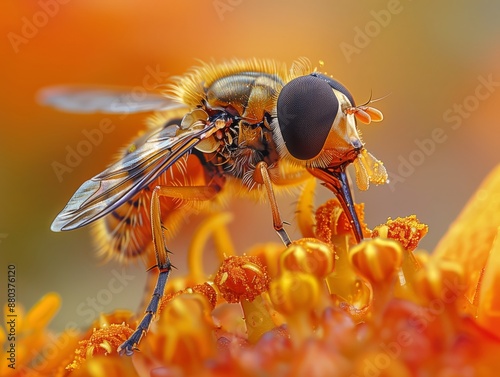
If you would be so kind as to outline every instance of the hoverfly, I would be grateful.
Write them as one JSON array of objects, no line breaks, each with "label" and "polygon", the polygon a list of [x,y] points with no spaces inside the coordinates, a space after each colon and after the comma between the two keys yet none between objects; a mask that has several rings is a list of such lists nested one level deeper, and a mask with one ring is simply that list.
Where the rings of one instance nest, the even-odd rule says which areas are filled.
[{"label": "hoverfly", "polygon": [[367,105],[357,106],[350,92],[338,81],[313,69],[307,59],[297,60],[289,69],[271,60],[232,60],[223,64],[205,64],[192,69],[188,74],[174,79],[165,96],[148,96],[140,103],[123,105],[120,101],[122,93],[96,89],[50,88],[41,94],[44,103],[63,110],[115,112],[158,111],[152,119],[153,127],[126,147],[117,161],[82,185],[52,223],[52,231],[72,230],[94,222],[98,228],[102,244],[110,254],[116,253],[126,258],[148,253],[155,256],[159,272],[153,294],[142,319],[134,333],[118,348],[119,352],[131,355],[147,331],[155,315],[172,267],[164,231],[166,225],[169,229],[190,211],[211,205],[219,195],[230,187],[240,187],[239,194],[263,196],[269,200],[274,228],[285,245],[292,243],[284,228],[274,194],[274,189],[298,184],[314,176],[335,193],[351,223],[355,239],[359,242],[362,238],[362,231],[354,208],[345,168],[354,161],[358,187],[365,190],[371,182],[379,184],[387,180],[386,168],[365,149],[358,132],[356,119],[366,123],[383,120],[381,112]]}]

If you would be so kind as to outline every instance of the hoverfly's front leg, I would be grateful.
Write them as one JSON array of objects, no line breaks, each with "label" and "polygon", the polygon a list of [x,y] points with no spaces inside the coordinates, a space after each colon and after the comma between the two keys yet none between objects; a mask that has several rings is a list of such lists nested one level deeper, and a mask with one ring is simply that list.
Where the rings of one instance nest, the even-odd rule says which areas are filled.
[{"label": "hoverfly's front leg", "polygon": [[264,184],[270,203],[272,214],[273,220],[273,224],[274,228],[282,240],[285,245],[288,246],[292,243],[284,227],[284,222],[282,221],[273,188],[273,184],[269,175],[268,166],[265,162],[261,161],[256,165],[256,173],[259,174],[255,177],[258,182]]},{"label": "hoverfly's front leg", "polygon": [[136,350],[138,350],[137,346],[150,327],[152,321],[158,310],[159,304],[165,288],[172,266],[169,256],[170,251],[168,250],[161,218],[160,196],[164,196],[186,200],[208,200],[214,197],[218,190],[210,186],[156,186],[152,193],[151,200],[151,222],[153,243],[156,255],[156,266],[159,270],[156,285],[149,303],[145,311],[145,314],[135,331],[124,343],[119,346],[118,352],[130,356]]}]

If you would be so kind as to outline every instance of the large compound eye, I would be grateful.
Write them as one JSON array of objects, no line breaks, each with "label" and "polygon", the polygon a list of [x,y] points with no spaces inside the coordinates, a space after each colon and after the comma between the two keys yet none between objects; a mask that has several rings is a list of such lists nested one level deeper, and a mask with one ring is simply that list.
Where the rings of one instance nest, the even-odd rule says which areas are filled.
[{"label": "large compound eye", "polygon": [[352,107],[355,107],[355,104],[354,99],[350,92],[348,91],[346,87],[341,84],[341,83],[334,79],[325,75],[315,72],[311,74],[311,76],[316,77],[325,81],[334,89],[342,93],[347,97],[350,102]]},{"label": "large compound eye", "polygon": [[307,160],[316,156],[321,152],[339,110],[339,103],[329,83],[322,77],[310,75],[296,78],[285,85],[280,92],[277,103],[277,117],[281,133],[287,149],[292,156],[301,160]]}]

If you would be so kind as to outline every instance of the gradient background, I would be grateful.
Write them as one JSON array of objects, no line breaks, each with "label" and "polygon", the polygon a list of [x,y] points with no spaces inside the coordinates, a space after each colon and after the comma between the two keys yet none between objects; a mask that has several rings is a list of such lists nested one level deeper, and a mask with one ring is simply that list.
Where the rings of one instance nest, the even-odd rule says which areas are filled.
[{"label": "gradient background", "polygon": [[[431,251],[485,175],[499,162],[499,90],[495,90],[468,115],[456,131],[442,116],[456,104],[471,102],[481,77],[500,81],[500,3],[492,1],[300,1],[230,0],[185,2],[114,0],[66,0],[30,38],[15,51],[8,37],[11,32],[21,35],[26,20],[43,22],[41,1],[20,1],[2,4],[0,73],[1,77],[0,192],[0,277],[5,277],[8,263],[17,265],[17,300],[29,307],[46,292],[57,291],[63,296],[63,306],[52,326],[61,330],[70,320],[87,327],[89,320],[76,310],[89,297],[97,297],[121,267],[115,262],[102,266],[95,256],[88,229],[56,234],[49,230],[51,221],[82,182],[104,169],[118,148],[127,143],[143,126],[145,115],[112,118],[117,127],[59,183],[52,167],[54,161],[64,163],[67,146],[75,147],[83,138],[82,131],[96,128],[104,115],[66,114],[38,106],[34,99],[37,90],[46,86],[67,83],[114,84],[133,87],[141,84],[149,65],[174,75],[181,74],[200,60],[255,57],[275,59],[289,64],[298,57],[306,56],[315,64],[325,61],[324,70],[344,83],[361,104],[372,92],[374,97],[390,96],[375,104],[385,115],[384,122],[361,128],[368,150],[384,162],[389,172],[401,175],[401,159],[407,159],[417,148],[415,141],[429,138],[435,128],[442,128],[447,137],[404,181],[392,186],[371,187],[367,192],[356,192],[356,200],[365,202],[367,223],[372,227],[392,217],[414,214],[431,227],[421,246]],[[231,227],[241,253],[257,239],[279,241],[272,228],[269,208],[244,201],[230,203],[236,218]],[[103,308],[106,312],[118,307],[135,309],[141,300],[145,276],[143,264],[127,266],[126,273],[134,279]],[[193,225],[173,242],[174,263],[183,270],[186,249]],[[347,58],[340,46],[348,44],[354,47],[357,31],[367,28],[373,36],[357,52]],[[385,25],[377,27],[373,12],[389,9],[387,4],[397,4],[397,12]],[[292,198],[282,205],[283,217],[293,220]],[[0,282],[0,302],[5,300],[5,282]],[[320,192],[319,202],[330,195]]]}]

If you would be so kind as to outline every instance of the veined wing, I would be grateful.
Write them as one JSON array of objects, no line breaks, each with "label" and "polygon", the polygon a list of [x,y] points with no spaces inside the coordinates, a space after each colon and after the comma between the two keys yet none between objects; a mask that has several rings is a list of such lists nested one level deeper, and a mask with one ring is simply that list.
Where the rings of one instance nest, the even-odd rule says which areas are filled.
[{"label": "veined wing", "polygon": [[70,230],[81,227],[94,221],[109,213],[134,196],[138,191],[151,183],[163,172],[183,156],[189,153],[193,147],[215,130],[215,125],[211,124],[203,129],[196,127],[184,131],[181,135],[172,137],[170,126],[153,132],[135,151],[131,152],[99,174],[82,184],[53,222],[50,228],[54,231]]},{"label": "veined wing", "polygon": [[97,113],[95,112],[125,114],[132,113],[154,111],[162,111],[187,107],[175,101],[158,93],[147,93],[141,92],[140,95],[135,95],[133,89],[121,87],[92,86],[88,85],[62,85],[44,88],[37,93],[37,99],[40,104],[53,107],[59,110],[68,112],[87,113]]}]

